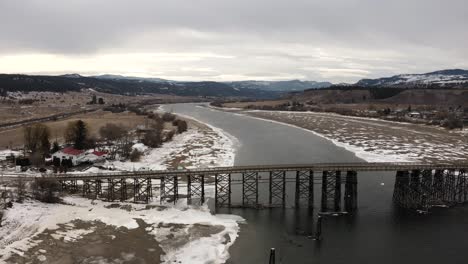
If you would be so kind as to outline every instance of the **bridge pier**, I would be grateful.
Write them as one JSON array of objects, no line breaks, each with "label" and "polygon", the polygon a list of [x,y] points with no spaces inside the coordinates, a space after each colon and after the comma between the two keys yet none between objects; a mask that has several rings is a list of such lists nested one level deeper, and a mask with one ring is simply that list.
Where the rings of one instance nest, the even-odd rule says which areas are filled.
[{"label": "bridge pier", "polygon": [[99,180],[92,179],[90,180],[83,180],[83,196],[86,197],[90,197],[94,199],[97,199],[100,194],[101,190],[101,181]]},{"label": "bridge pier", "polygon": [[152,197],[152,182],[151,178],[134,178],[134,194],[133,192],[134,198],[134,202],[143,202],[148,203]]},{"label": "bridge pier", "polygon": [[78,187],[77,180],[73,180],[74,179],[70,180],[63,180],[61,181],[61,185],[62,191],[67,191],[71,193],[76,193],[78,191]]},{"label": "bridge pier", "polygon": [[468,180],[464,169],[459,169],[458,172],[454,169],[443,170],[438,168],[432,175],[432,170],[413,170],[410,175],[407,171],[398,171],[396,177],[394,195],[394,201],[401,207],[409,209],[416,209],[427,208],[434,205],[442,205],[467,202],[468,194]]},{"label": "bridge pier", "polygon": [[242,205],[245,207],[257,207],[258,205],[258,172],[246,172],[242,174]]},{"label": "bridge pier", "polygon": [[468,201],[467,199],[468,197],[468,183],[467,179],[468,175],[467,176],[466,170],[462,169],[458,173],[456,190],[457,194],[457,202],[459,203],[463,203]]},{"label": "bridge pier", "polygon": [[412,204],[410,201],[410,193],[408,192],[409,188],[410,180],[408,171],[397,171],[395,181],[393,197],[393,201],[398,205],[401,207],[406,208],[411,208]]},{"label": "bridge pier", "polygon": [[409,193],[410,197],[409,198],[411,203],[412,203],[411,207],[414,208],[418,208],[422,206],[422,196],[420,180],[421,180],[421,171],[419,170],[412,170],[410,174],[410,183],[409,188],[410,192]]},{"label": "bridge pier", "polygon": [[296,180],[295,203],[295,207],[298,208],[301,206],[301,203],[307,203],[307,207],[309,208],[313,208],[314,204],[314,185],[313,181],[314,173],[313,171],[296,171]]},{"label": "bridge pier", "polygon": [[444,201],[448,203],[454,203],[456,199],[455,198],[456,194],[455,189],[455,171],[453,170],[446,170],[444,175],[445,181],[444,187],[445,191]]},{"label": "bridge pier", "polygon": [[346,176],[345,187],[345,210],[350,213],[355,211],[357,208],[357,172],[355,171],[348,171]]},{"label": "bridge pier", "polygon": [[441,170],[439,169],[435,171],[433,179],[433,198],[438,201],[443,201],[445,195],[444,182],[444,170]]},{"label": "bridge pier", "polygon": [[323,171],[322,178],[322,190],[321,211],[326,212],[332,210],[338,213],[341,209],[341,171]]},{"label": "bridge pier", "polygon": [[107,189],[108,195],[108,200],[111,201],[118,199],[121,201],[123,201],[127,200],[127,192],[126,179],[124,178],[119,179],[109,178],[108,181],[108,191]]},{"label": "bridge pier", "polygon": [[204,204],[205,200],[205,192],[204,187],[205,183],[204,179],[204,175],[189,175],[187,178],[187,187],[188,185],[187,194],[188,204],[192,205],[196,203],[196,204],[200,205]]},{"label": "bridge pier", "polygon": [[215,206],[216,208],[223,207],[231,207],[231,174],[218,174],[216,175],[215,176]]},{"label": "bridge pier", "polygon": [[172,201],[172,202],[176,203],[178,199],[178,177],[173,175],[169,176],[162,176],[161,179],[161,184],[160,195],[161,203],[168,201]]},{"label": "bridge pier", "polygon": [[269,183],[269,205],[272,206],[280,206],[285,207],[286,183],[286,175],[285,171],[272,171],[270,172]]}]

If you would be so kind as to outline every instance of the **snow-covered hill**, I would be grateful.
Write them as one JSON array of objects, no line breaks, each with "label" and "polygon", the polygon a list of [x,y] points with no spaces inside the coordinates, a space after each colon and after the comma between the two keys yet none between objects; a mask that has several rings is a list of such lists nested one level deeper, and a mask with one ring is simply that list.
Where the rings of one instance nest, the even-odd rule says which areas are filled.
[{"label": "snow-covered hill", "polygon": [[406,74],[398,75],[390,77],[374,79],[363,79],[356,83],[356,85],[361,86],[373,86],[396,87],[445,87],[464,88],[468,87],[468,71],[459,69],[452,69],[450,70],[444,70],[438,71],[422,74]]}]

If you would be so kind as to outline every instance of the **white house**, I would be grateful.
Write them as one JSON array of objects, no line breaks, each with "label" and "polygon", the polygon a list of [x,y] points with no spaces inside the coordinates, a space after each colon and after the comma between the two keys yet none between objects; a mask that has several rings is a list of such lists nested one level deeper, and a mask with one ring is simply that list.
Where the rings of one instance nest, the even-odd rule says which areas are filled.
[{"label": "white house", "polygon": [[99,151],[89,151],[77,159],[77,162],[80,163],[85,162],[89,162],[94,163],[104,161],[107,159],[108,155],[108,153],[107,152]]},{"label": "white house", "polygon": [[79,160],[84,156],[85,152],[86,151],[76,149],[72,147],[69,147],[65,148],[52,154],[52,158],[55,159],[60,159],[60,162],[65,159],[65,160],[70,159],[73,165],[74,166],[78,165],[81,162]]}]

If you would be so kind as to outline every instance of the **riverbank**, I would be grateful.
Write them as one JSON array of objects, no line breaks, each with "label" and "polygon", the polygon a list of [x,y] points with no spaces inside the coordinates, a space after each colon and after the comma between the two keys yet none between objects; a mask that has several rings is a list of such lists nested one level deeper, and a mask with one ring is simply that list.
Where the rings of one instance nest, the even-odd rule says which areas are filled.
[{"label": "riverbank", "polygon": [[45,204],[30,200],[14,206],[7,214],[0,232],[0,260],[9,263],[117,263],[128,261],[140,261],[155,263],[224,263],[229,257],[228,249],[235,242],[242,218],[231,215],[212,215],[207,207],[188,207],[183,204],[167,207],[151,204],[147,205],[126,203],[115,204],[75,197],[66,197],[63,204]]},{"label": "riverbank", "polygon": [[[236,240],[243,218],[232,215],[213,215],[207,206],[188,206],[184,200],[175,205],[169,204],[160,205],[159,191],[155,189],[153,202],[147,205],[128,203],[116,204],[70,196],[65,196],[63,204],[45,204],[27,199],[23,204],[15,203],[13,207],[6,211],[0,233],[0,262],[13,263],[150,263],[224,263],[229,257],[229,248]],[[144,154],[139,162],[106,162],[105,167],[111,167],[115,170],[128,170],[169,169],[203,167],[232,166],[234,161],[235,147],[231,138],[219,129],[185,117],[189,124],[189,131],[176,135],[173,140],[156,149],[150,149],[141,144],[133,147],[141,148]],[[83,172],[106,172],[105,168],[92,167]],[[214,196],[214,190],[206,190],[206,198]]]},{"label": "riverbank", "polygon": [[370,162],[445,162],[468,161],[468,139],[466,131],[449,131],[442,128],[420,125],[387,121],[376,119],[344,116],[336,114],[309,112],[265,111],[254,110],[256,111],[243,111],[239,113],[254,117],[291,125],[313,132],[332,141],[336,145],[344,148],[356,154],[356,156]]}]

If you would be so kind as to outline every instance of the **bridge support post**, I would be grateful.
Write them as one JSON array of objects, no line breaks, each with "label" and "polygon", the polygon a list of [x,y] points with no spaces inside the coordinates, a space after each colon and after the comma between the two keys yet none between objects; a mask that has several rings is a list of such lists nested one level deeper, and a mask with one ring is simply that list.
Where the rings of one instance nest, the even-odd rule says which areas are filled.
[{"label": "bridge support post", "polygon": [[62,183],[62,191],[68,191],[70,193],[76,193],[78,191],[78,187],[77,180],[63,180]]},{"label": "bridge support post", "polygon": [[124,178],[119,179],[109,178],[108,181],[108,200],[113,201],[117,199],[121,201],[125,201],[127,198],[127,194],[126,179]]},{"label": "bridge support post", "polygon": [[[83,196],[85,197],[89,197],[92,195],[93,191],[93,190],[96,191],[96,184],[97,180],[83,180]],[[97,198],[97,194],[95,191],[93,198]]]},{"label": "bridge support post", "polygon": [[308,208],[313,208],[314,204],[314,191],[313,178],[314,174],[313,171],[297,171],[296,174],[296,181],[295,204],[295,208],[299,208],[303,202],[307,202],[307,204]]},{"label": "bridge support post", "polygon": [[258,172],[246,172],[242,174],[242,205],[248,207],[257,207],[258,205]]},{"label": "bridge support post", "polygon": [[326,213],[329,209],[333,208],[335,212],[340,211],[341,197],[341,171],[323,171],[322,180],[322,193],[321,210]]},{"label": "bridge support post", "polygon": [[420,185],[421,193],[424,195],[430,200],[434,199],[433,198],[432,181],[432,170],[423,170],[421,173],[421,187]]},{"label": "bridge support post", "polygon": [[226,207],[231,207],[231,174],[219,174],[215,175],[215,207],[218,208],[228,206]]},{"label": "bridge support post", "polygon": [[397,171],[396,176],[395,183],[394,187],[393,200],[398,206],[405,208],[409,208],[410,204],[409,203],[409,195],[408,191],[410,182],[409,176],[409,172],[407,171]]},{"label": "bridge support post", "polygon": [[171,201],[175,204],[177,202],[178,198],[178,180],[177,176],[171,175],[173,176],[166,175],[168,176],[163,176],[161,179],[161,203],[165,202],[166,201]]},{"label": "bridge support post", "polygon": [[460,169],[458,172],[456,191],[457,193],[457,199],[458,203],[463,203],[467,202],[468,194],[468,185],[466,172],[464,169]]},{"label": "bridge support post", "polygon": [[456,182],[455,175],[455,171],[453,170],[446,170],[445,175],[445,195],[444,200],[449,203],[454,203],[456,200],[455,184]]},{"label": "bridge support post", "polygon": [[410,192],[410,202],[412,203],[411,208],[417,208],[421,207],[422,201],[421,183],[420,180],[421,171],[419,170],[412,170],[410,176],[410,184],[409,188]]},{"label": "bridge support post", "polygon": [[134,178],[134,202],[143,202],[148,203],[149,201],[152,197],[152,187],[151,178]]},{"label": "bridge support post", "polygon": [[269,184],[269,205],[272,206],[280,206],[285,207],[286,183],[286,176],[285,171],[271,171],[270,173]]},{"label": "bridge support post", "polygon": [[444,183],[444,170],[436,170],[434,174],[433,181],[433,199],[442,202],[444,199],[445,194]]},{"label": "bridge support post", "polygon": [[345,210],[348,212],[354,212],[357,208],[357,172],[355,171],[348,171],[346,176],[345,191]]},{"label": "bridge support post", "polygon": [[99,180],[96,180],[95,188],[96,198],[100,196],[101,194],[102,196],[102,180],[98,179]]},{"label": "bridge support post", "polygon": [[204,175],[189,175],[187,179],[188,181],[188,185],[187,194],[188,204],[196,204],[194,203],[201,205],[205,202],[204,179]]}]

